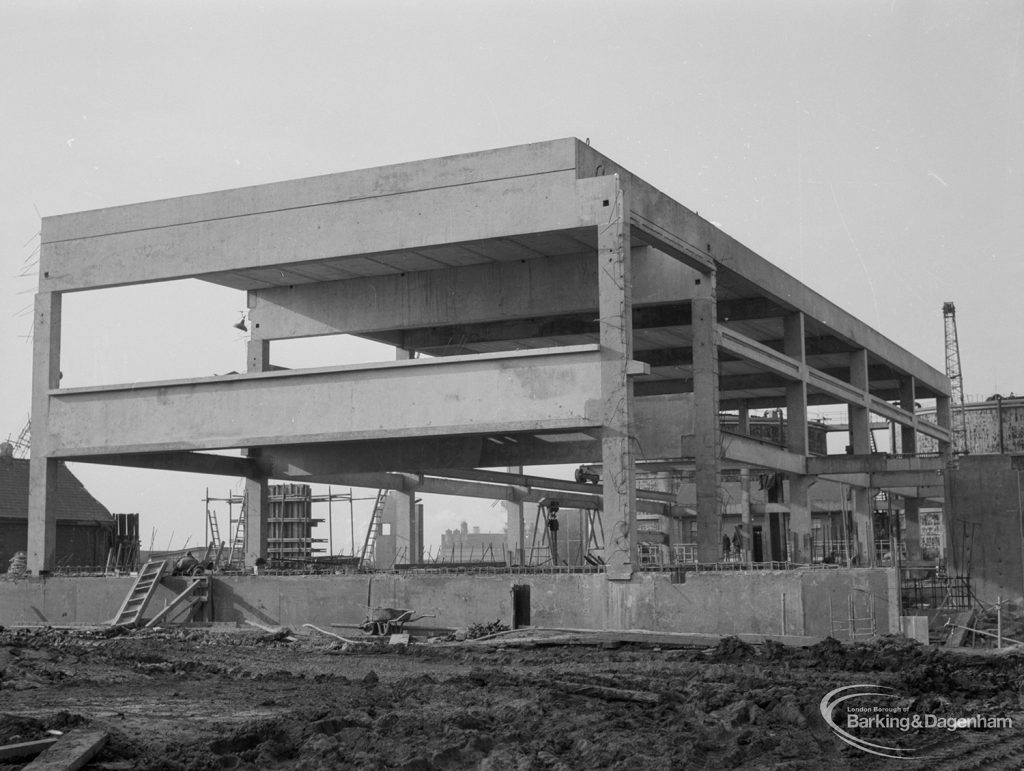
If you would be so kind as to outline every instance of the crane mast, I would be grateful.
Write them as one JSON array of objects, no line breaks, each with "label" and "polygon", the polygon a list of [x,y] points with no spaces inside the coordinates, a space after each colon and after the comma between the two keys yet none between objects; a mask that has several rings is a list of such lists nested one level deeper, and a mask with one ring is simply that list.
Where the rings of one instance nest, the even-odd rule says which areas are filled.
[{"label": "crane mast", "polygon": [[965,406],[955,309],[954,302],[944,302],[943,311],[945,338],[945,351],[946,373],[950,382],[952,407],[951,414],[953,455],[963,455],[969,452],[967,441]]}]

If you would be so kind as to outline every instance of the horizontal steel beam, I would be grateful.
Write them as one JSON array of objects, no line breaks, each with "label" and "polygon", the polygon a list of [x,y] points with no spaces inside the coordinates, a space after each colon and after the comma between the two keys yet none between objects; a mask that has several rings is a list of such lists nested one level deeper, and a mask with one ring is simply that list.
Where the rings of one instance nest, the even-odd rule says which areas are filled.
[{"label": "horizontal steel beam", "polygon": [[[413,475],[400,473],[340,474],[319,475],[312,477],[301,477],[306,481],[368,488],[393,489],[409,494],[436,494],[497,500],[513,500],[528,503],[536,503],[551,499],[558,500],[562,507],[603,509],[603,496],[595,490],[592,494],[540,487],[523,487],[441,477],[423,474]],[[640,498],[637,502],[638,511],[668,516],[672,514],[672,504]]]}]

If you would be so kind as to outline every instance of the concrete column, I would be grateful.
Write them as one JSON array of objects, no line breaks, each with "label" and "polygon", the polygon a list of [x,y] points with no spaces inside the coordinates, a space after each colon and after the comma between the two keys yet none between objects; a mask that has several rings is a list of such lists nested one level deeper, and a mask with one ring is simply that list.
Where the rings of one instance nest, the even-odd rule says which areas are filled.
[{"label": "concrete column", "polygon": [[[871,452],[870,431],[870,412],[866,407],[852,404],[848,406],[850,433],[850,443],[854,454],[867,454]],[[862,349],[850,354],[850,382],[853,387],[867,394],[869,389],[867,351]]]},{"label": "concrete column", "polygon": [[747,400],[743,400],[738,411],[738,420],[737,429],[738,433],[748,436],[750,435],[749,421],[749,408]]},{"label": "concrete column", "polygon": [[[905,529],[903,535],[907,550],[907,559],[912,562],[922,560],[922,554],[920,536],[920,500],[916,498],[904,498],[904,519]],[[907,377],[900,382],[900,406],[905,410],[916,413],[916,392],[914,377]],[[901,426],[901,454],[917,454],[917,434],[913,427]]]},{"label": "concrete column", "polygon": [[[524,511],[522,500],[517,497],[512,500],[507,500],[502,502],[506,512],[506,547],[510,553],[511,564],[525,565],[525,534]],[[508,473],[523,474],[523,466],[507,467]]]},{"label": "concrete column", "polygon": [[798,563],[810,563],[812,559],[813,542],[811,509],[809,499],[809,489],[816,479],[812,477],[801,475],[789,475],[789,507],[790,511],[789,522],[792,542],[791,547],[790,561]]},{"label": "concrete column", "polygon": [[863,488],[854,488],[853,517],[857,535],[857,549],[859,558],[856,564],[862,567],[874,566],[876,562],[874,542],[873,512],[874,508],[872,490]]},{"label": "concrete column", "polygon": [[[400,563],[412,561],[412,553],[415,549],[415,527],[416,507],[414,495],[405,493],[397,490],[392,490],[389,497],[394,500],[395,510],[395,519],[392,532],[395,538],[395,550],[394,561]],[[396,346],[395,353],[396,362],[415,359],[415,351]]]},{"label": "concrete column", "polygon": [[716,289],[716,275],[711,273],[698,275],[695,279],[694,296],[692,304],[695,459],[695,474],[697,506],[697,560],[702,563],[717,562],[722,551],[721,531],[722,527],[719,494],[720,440],[719,410]]},{"label": "concrete column", "polygon": [[[751,510],[751,482],[749,468],[740,468],[740,477],[741,515],[742,547],[742,560],[748,563],[752,561],[752,540],[753,536]],[[746,412],[745,408],[741,413]]]},{"label": "concrete column", "polygon": [[[913,377],[908,377],[900,381],[900,408],[910,412],[915,412],[916,396],[915,381]],[[916,432],[913,427],[900,425],[901,442],[900,451],[903,454],[916,454],[917,450]]]},{"label": "concrete column", "polygon": [[[952,426],[951,397],[938,397],[936,400],[936,421],[939,426],[951,431]],[[953,447],[951,442],[940,442],[938,443],[939,451],[948,463],[952,458]]]},{"label": "concrete column", "polygon": [[254,566],[257,559],[266,557],[268,553],[268,538],[269,524],[267,520],[270,514],[269,491],[269,484],[266,477],[246,478],[245,483],[246,520],[245,525],[245,566]]},{"label": "concrete column", "polygon": [[27,569],[34,576],[46,575],[53,568],[55,559],[56,527],[55,499],[58,464],[49,458],[48,429],[49,391],[60,387],[60,364],[62,297],[60,293],[38,293],[35,298],[33,340],[33,370],[27,548]]},{"label": "concrete column", "polygon": [[601,371],[602,419],[603,509],[601,514],[605,540],[604,558],[609,579],[629,579],[636,565],[636,498],[632,427],[632,383],[627,373],[632,354],[631,258],[628,193],[616,175],[616,196],[610,200],[604,220],[598,227],[598,277],[600,342],[603,354]]},{"label": "concrete column", "polygon": [[[784,318],[784,353],[801,363],[801,380],[787,384],[786,390],[787,422],[786,445],[790,452],[806,456],[809,448],[807,406],[807,391],[805,361],[805,316],[800,312],[790,314]],[[800,475],[789,475],[789,506],[790,510],[789,525],[792,539],[790,561],[810,563],[812,546],[812,521],[808,493],[813,479]]]},{"label": "concrete column", "polygon": [[[854,497],[853,516],[858,542],[859,566],[874,565],[873,505],[870,490],[856,489]],[[859,405],[849,405],[850,440],[854,454],[867,454],[871,453],[870,430],[870,413],[868,409]],[[869,388],[867,350],[862,349],[850,354],[850,381],[853,386],[867,395]]]},{"label": "concrete column", "polygon": [[[246,478],[245,487],[246,504],[245,517],[245,562],[247,566],[253,566],[258,558],[267,558],[268,546],[269,524],[267,520],[270,514],[268,479],[264,476]],[[262,339],[250,339],[247,343],[247,372],[264,372],[270,368],[270,341]],[[260,448],[249,448],[246,454],[251,458],[259,458]]]},{"label": "concrete column", "polygon": [[904,498],[904,519],[905,529],[902,535],[903,540],[906,544],[908,562],[917,562],[923,559],[920,536],[920,511],[921,501],[917,498]]}]

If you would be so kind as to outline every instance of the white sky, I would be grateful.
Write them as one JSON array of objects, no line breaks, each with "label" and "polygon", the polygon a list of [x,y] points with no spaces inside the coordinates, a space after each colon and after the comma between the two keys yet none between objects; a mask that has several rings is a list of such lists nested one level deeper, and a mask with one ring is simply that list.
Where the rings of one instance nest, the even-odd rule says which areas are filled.
[{"label": "white sky", "polygon": [[[801,2],[750,0],[426,2],[49,2],[0,1],[0,357],[0,438],[19,432],[29,413],[31,381],[31,308],[40,216],[348,170],[568,136],[582,138],[938,368],[944,368],[941,304],[950,299],[957,305],[964,384],[968,394],[1024,392],[1024,76],[1024,4],[1018,0]],[[244,369],[243,337],[231,328],[244,304],[242,293],[192,282],[65,297],[64,386],[209,374]],[[114,471],[78,464],[74,470],[109,509],[141,512],[144,547],[155,527],[157,545],[202,540],[204,490],[225,495],[235,480],[158,472]],[[485,530],[500,529],[504,517],[489,501],[452,505],[428,496],[428,543],[466,517]],[[366,360],[380,355],[334,343],[331,347],[298,345],[273,354],[279,364]]]}]

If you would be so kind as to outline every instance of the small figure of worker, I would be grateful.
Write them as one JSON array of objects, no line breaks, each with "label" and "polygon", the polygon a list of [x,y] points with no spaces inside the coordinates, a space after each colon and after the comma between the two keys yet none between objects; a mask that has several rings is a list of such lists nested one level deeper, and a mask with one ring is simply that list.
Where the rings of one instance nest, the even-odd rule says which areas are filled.
[{"label": "small figure of worker", "polygon": [[732,547],[734,558],[741,561],[743,558],[743,551],[742,547],[743,543],[743,534],[741,525],[736,525],[732,539]]},{"label": "small figure of worker", "polygon": [[723,561],[728,561],[730,556],[731,546],[731,541],[728,534],[723,534],[722,538],[723,554]]},{"label": "small figure of worker", "polygon": [[190,575],[195,572],[199,565],[198,561],[189,550],[184,557],[182,557],[177,560],[174,567],[173,575]]},{"label": "small figure of worker", "polygon": [[557,542],[558,538],[559,522],[556,515],[559,509],[559,504],[553,500],[548,506],[548,515],[546,523],[549,533],[549,540],[552,562],[553,565],[558,565],[559,563]]}]

